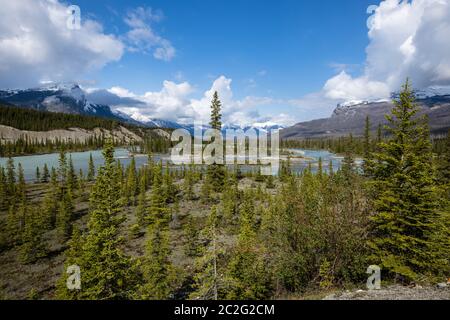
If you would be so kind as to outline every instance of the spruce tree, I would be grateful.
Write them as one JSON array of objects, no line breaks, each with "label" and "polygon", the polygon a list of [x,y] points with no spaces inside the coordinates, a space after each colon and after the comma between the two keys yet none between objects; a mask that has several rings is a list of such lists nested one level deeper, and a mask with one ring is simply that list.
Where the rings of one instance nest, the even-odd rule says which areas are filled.
[{"label": "spruce tree", "polygon": [[136,215],[137,221],[139,226],[144,226],[146,225],[146,221],[145,220],[147,208],[146,193],[146,184],[145,177],[144,175],[140,178],[139,191],[138,200],[138,204],[136,210]]},{"label": "spruce tree", "polygon": [[71,155],[70,154],[68,162],[67,175],[67,187],[71,189],[69,190],[76,190],[77,186],[78,186],[77,179],[77,175],[76,175],[72,159]]},{"label": "spruce tree", "polygon": [[[237,299],[252,300],[268,298],[271,291],[270,286],[270,278],[268,275],[264,258],[266,256],[265,249],[262,244],[258,241],[256,233],[254,229],[254,224],[251,213],[249,212],[250,208],[244,208],[240,225],[240,231],[237,245],[232,255],[231,261],[228,266],[227,275],[227,280],[229,287],[226,298],[234,300]],[[248,198],[245,202],[250,201]]]},{"label": "spruce tree", "polygon": [[7,217],[6,228],[8,236],[9,242],[12,245],[20,244],[22,240],[22,236],[23,228],[25,223],[26,205],[24,201],[20,202],[22,203],[10,205],[8,210]]},{"label": "spruce tree", "polygon": [[67,155],[63,147],[60,151],[59,156],[59,161],[58,159],[59,164],[58,171],[58,179],[61,185],[64,185],[66,181],[67,177]]},{"label": "spruce tree", "polygon": [[94,181],[95,175],[95,167],[92,155],[92,153],[91,152],[89,158],[88,169],[87,180],[91,182]]},{"label": "spruce tree", "polygon": [[[82,297],[80,289],[74,289],[70,290],[67,286],[67,280],[69,275],[67,273],[69,266],[78,266],[82,265],[81,254],[83,251],[83,240],[82,233],[76,224],[73,228],[71,239],[68,242],[68,248],[65,253],[64,271],[61,276],[57,283],[56,289],[56,295],[58,299],[65,300],[78,300]],[[81,281],[83,281],[82,275],[80,274]]]},{"label": "spruce tree", "polygon": [[[344,158],[342,161],[341,166],[341,172],[345,182],[349,186],[355,176],[356,170],[355,161],[353,151],[353,145],[354,144],[350,143],[346,146]],[[352,141],[352,138],[350,138],[350,141]]]},{"label": "spruce tree", "polygon": [[222,129],[222,125],[221,118],[222,118],[221,111],[222,105],[220,99],[219,101],[218,93],[219,92],[215,91],[211,102],[211,118],[210,123],[209,123],[212,129],[220,130]]},{"label": "spruce tree", "polygon": [[[443,186],[447,186],[447,188],[450,187],[450,131],[449,129],[445,143],[444,149],[438,160],[438,175],[439,183]],[[450,194],[449,197],[450,199]]]},{"label": "spruce tree", "polygon": [[41,180],[41,176],[39,167],[37,165],[36,170],[36,183],[39,183]]},{"label": "spruce tree", "polygon": [[143,263],[143,275],[144,283],[141,289],[141,298],[147,300],[166,300],[172,297],[176,276],[174,267],[170,261],[169,232],[166,222],[163,220],[159,220],[149,226],[148,235],[148,239],[146,247],[146,251]]},{"label": "spruce tree", "polygon": [[7,185],[6,176],[4,168],[0,166],[0,210],[2,210],[6,207],[7,201],[7,191],[8,187]]},{"label": "spruce tree", "polygon": [[318,168],[317,173],[320,178],[322,177],[323,173],[323,164],[322,159],[323,158],[319,157],[318,162]]},{"label": "spruce tree", "polygon": [[173,203],[175,200],[177,192],[177,188],[173,183],[172,176],[171,176],[168,164],[166,164],[164,173],[163,178],[162,192],[163,192],[166,203]]},{"label": "spruce tree", "polygon": [[[443,250],[444,248],[443,256],[450,257],[450,130],[449,130],[446,141],[445,147],[441,156],[439,160],[438,169],[438,180],[440,192],[441,205],[440,206],[442,226],[443,226],[443,232],[441,236],[443,244]],[[442,271],[447,274],[450,272],[450,267],[448,267]],[[447,258],[447,266],[450,265]],[[438,243],[442,243],[439,240]]]},{"label": "spruce tree", "polygon": [[253,195],[251,191],[245,191],[245,192],[243,196],[243,201],[242,203],[239,211],[240,215],[240,220],[239,222],[241,226],[245,225],[246,226],[250,226],[255,233],[257,229],[257,225],[255,211],[255,207],[253,199]]},{"label": "spruce tree", "polygon": [[370,121],[369,116],[366,117],[364,134],[363,149],[363,158],[364,160],[363,165],[363,169],[362,167],[365,176],[370,176],[371,172],[371,168],[373,164],[372,157],[372,145],[370,137]]},{"label": "spruce tree", "polygon": [[24,264],[34,263],[38,259],[46,256],[48,250],[47,245],[43,238],[44,229],[42,225],[42,221],[39,217],[41,213],[40,214],[39,210],[34,209],[30,206],[24,206],[24,225],[22,239],[22,244],[20,250],[20,261]]},{"label": "spruce tree", "polygon": [[[223,164],[213,163],[208,166],[207,171],[207,179],[213,191],[218,192],[222,191],[224,182],[224,177],[225,173]],[[221,102],[219,99],[217,91],[213,93],[213,98],[211,104],[211,117],[210,124],[211,128],[216,130],[221,131],[222,126],[221,117],[222,119],[221,110],[221,106],[222,108]]]},{"label": "spruce tree", "polygon": [[147,165],[145,169],[146,169],[147,175],[146,188],[148,189],[151,184],[153,180],[154,163],[153,159],[153,155],[151,150],[149,150],[147,156]]},{"label": "spruce tree", "polygon": [[150,199],[150,205],[146,219],[145,219],[147,223],[152,224],[160,220],[164,220],[169,221],[169,211],[166,204],[166,200],[162,191],[162,168],[159,164],[154,171],[153,176],[153,182]]},{"label": "spruce tree", "polygon": [[328,173],[330,177],[332,177],[334,173],[334,171],[332,159],[330,159],[328,163]]},{"label": "spruce tree", "polygon": [[393,107],[392,114],[386,117],[389,123],[387,129],[390,135],[389,141],[378,144],[379,152],[374,154],[373,180],[371,184],[374,196],[373,205],[376,213],[373,217],[373,231],[374,237],[370,242],[373,254],[371,258],[383,268],[408,280],[417,279],[420,274],[430,274],[441,272],[444,268],[442,264],[447,260],[442,255],[443,243],[438,240],[439,236],[442,232],[441,220],[437,209],[436,190],[433,177],[432,158],[429,130],[425,119],[420,119],[416,117],[419,110],[409,81],[407,81]]},{"label": "spruce tree", "polygon": [[50,180],[50,185],[44,198],[43,203],[43,212],[47,219],[47,225],[50,230],[56,226],[57,214],[59,208],[60,194],[60,188],[58,184],[56,171],[53,167],[51,172],[52,172]]},{"label": "spruce tree", "polygon": [[134,156],[132,156],[130,164],[127,169],[126,184],[126,194],[127,202],[131,202],[131,204],[135,205],[135,198],[138,189],[136,169],[136,165]]},{"label": "spruce tree", "polygon": [[67,239],[71,235],[72,231],[72,214],[74,207],[73,208],[72,192],[70,188],[67,188],[62,196],[63,197],[58,204],[56,215],[56,225],[58,236],[63,241]]},{"label": "spruce tree", "polygon": [[194,291],[190,295],[190,299],[217,300],[219,297],[219,291],[223,284],[223,276],[219,269],[219,258],[222,253],[218,240],[219,233],[218,226],[217,207],[213,205],[206,225],[201,233],[201,237],[206,243],[200,250],[200,256],[196,259],[195,264],[196,271],[194,277],[194,283],[193,287]]},{"label": "spruce tree", "polygon": [[118,229],[122,220],[119,216],[122,210],[122,202],[120,198],[120,189],[118,185],[117,172],[114,160],[114,148],[111,140],[107,140],[104,145],[103,154],[106,163],[99,169],[96,181],[91,191],[90,202],[88,228],[81,250],[78,261],[82,276],[82,289],[77,298],[84,299],[129,299],[136,287],[136,280],[135,265],[131,259],[125,255],[121,248],[122,239],[119,235]]},{"label": "spruce tree", "polygon": [[19,202],[20,201],[24,201],[26,196],[26,184],[24,176],[24,171],[22,166],[20,162],[18,165],[18,174],[17,172],[18,179],[16,187],[16,196]]},{"label": "spruce tree", "polygon": [[16,175],[14,161],[10,156],[7,161],[6,172],[6,178],[7,186],[8,196],[14,198],[15,194]]},{"label": "spruce tree", "polygon": [[233,182],[227,182],[225,185],[224,190],[222,194],[222,203],[224,220],[226,224],[233,223],[234,216],[235,218],[239,211],[239,192],[237,187],[237,183]]},{"label": "spruce tree", "polygon": [[43,173],[42,172],[41,182],[44,183],[48,183],[49,179],[50,176],[49,171],[47,164],[44,164]]}]

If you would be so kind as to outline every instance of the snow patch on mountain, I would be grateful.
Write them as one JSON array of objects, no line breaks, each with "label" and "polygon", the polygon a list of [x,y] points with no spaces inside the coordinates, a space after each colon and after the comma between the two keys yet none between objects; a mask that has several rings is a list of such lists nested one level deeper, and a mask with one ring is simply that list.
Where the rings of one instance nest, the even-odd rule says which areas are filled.
[{"label": "snow patch on mountain", "polygon": [[[333,115],[338,115],[344,113],[352,113],[355,107],[360,107],[369,106],[375,103],[383,103],[390,102],[391,99],[375,99],[373,100],[353,100],[347,101],[337,104],[337,108],[333,111]],[[431,86],[424,89],[414,90],[414,94],[418,100],[423,99],[446,96],[450,96],[450,86]],[[399,92],[394,92],[390,95],[392,99],[396,99],[399,97]]]},{"label": "snow patch on mountain", "polygon": [[450,94],[450,86],[432,86],[422,90],[416,90],[415,93],[417,98],[419,99],[423,99],[438,96],[449,96]]}]

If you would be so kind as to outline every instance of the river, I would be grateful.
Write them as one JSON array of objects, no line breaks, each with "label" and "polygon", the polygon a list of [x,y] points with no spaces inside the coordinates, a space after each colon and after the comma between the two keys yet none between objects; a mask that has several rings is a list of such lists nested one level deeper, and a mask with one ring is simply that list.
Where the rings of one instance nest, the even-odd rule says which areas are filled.
[{"label": "river", "polygon": [[[325,150],[315,150],[289,149],[292,152],[291,165],[293,172],[300,172],[306,168],[311,163],[313,172],[317,170],[318,159],[322,157],[324,170],[327,170],[330,159],[333,164],[333,169],[336,170],[340,167],[342,157],[339,157],[332,153]],[[36,172],[36,167],[40,168],[41,174],[46,163],[50,171],[52,167],[57,168],[58,166],[59,153],[51,153],[53,154],[36,155],[13,157],[16,170],[20,162],[24,171],[24,176],[26,181],[31,181],[35,180]],[[96,168],[100,167],[103,163],[103,158],[100,150],[68,153],[68,157],[71,156],[77,174],[81,168],[85,174],[87,173],[90,153],[92,156]],[[131,160],[131,155],[128,150],[118,147],[115,151],[115,159],[120,160],[123,165],[128,165]],[[137,169],[147,163],[147,157],[144,155],[137,155],[135,158]],[[155,163],[161,161],[165,164],[169,159],[169,155],[155,154],[154,159]],[[0,158],[0,166],[6,167],[7,158]],[[282,157],[284,160],[286,157]]]}]

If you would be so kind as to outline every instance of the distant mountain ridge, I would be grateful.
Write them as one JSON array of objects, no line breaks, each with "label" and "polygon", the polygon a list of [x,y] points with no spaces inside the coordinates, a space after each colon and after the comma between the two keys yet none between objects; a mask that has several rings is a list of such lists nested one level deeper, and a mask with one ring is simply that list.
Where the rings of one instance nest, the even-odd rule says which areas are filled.
[{"label": "distant mountain ridge", "polygon": [[19,90],[0,90],[0,101],[6,104],[24,108],[28,108],[43,111],[66,113],[71,114],[90,115],[112,119],[136,125],[139,125],[151,128],[166,128],[173,129],[181,127],[179,124],[170,121],[155,119],[145,122],[138,121],[126,114],[117,110],[112,110],[110,106],[102,104],[97,104],[90,101],[86,98],[86,93],[78,84],[68,83],[52,84],[44,87]]},{"label": "distant mountain ridge", "polygon": [[[316,138],[345,136],[351,133],[357,136],[363,134],[365,122],[365,118],[369,116],[372,126],[370,130],[375,131],[378,125],[387,123],[385,115],[390,113],[393,106],[392,101],[383,100],[373,101],[358,101],[339,104],[334,110],[332,114],[329,118],[321,119],[298,123],[293,126],[281,130],[280,135],[282,139],[293,139]],[[416,91],[417,103],[420,108],[419,114],[424,114],[428,115],[430,128],[431,132],[435,134],[446,133],[450,126],[450,92],[434,89],[436,90]]]},{"label": "distant mountain ridge", "polygon": [[0,100],[19,107],[30,108],[37,110],[73,114],[94,115],[112,118],[116,118],[109,106],[92,103],[86,99],[84,91],[76,84],[60,84],[43,87],[21,90],[0,90]]},{"label": "distant mountain ridge", "polygon": [[[151,119],[147,121],[143,121],[121,111],[112,109],[109,105],[93,103],[87,98],[88,94],[77,84],[73,83],[58,83],[37,88],[13,90],[0,90],[0,101],[6,105],[10,105],[22,108],[34,109],[40,111],[58,112],[62,113],[73,114],[88,115],[102,117],[149,128],[180,129],[185,129],[192,133],[194,132],[194,124],[180,124],[176,122],[162,119]],[[277,124],[255,124],[251,126],[224,125],[223,130],[228,129],[240,129],[247,130],[251,128],[262,130],[282,129],[283,127]],[[208,125],[204,125],[202,129],[209,129]]]}]

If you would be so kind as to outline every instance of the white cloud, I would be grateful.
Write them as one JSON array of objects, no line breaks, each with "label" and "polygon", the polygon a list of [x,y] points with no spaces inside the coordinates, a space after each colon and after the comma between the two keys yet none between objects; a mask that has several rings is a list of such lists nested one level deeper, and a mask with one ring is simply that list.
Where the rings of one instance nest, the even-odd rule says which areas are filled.
[{"label": "white cloud", "polygon": [[231,88],[231,84],[232,80],[227,78],[222,75],[215,80],[212,85],[210,89],[206,91],[201,99],[191,99],[190,105],[194,111],[197,121],[201,121],[206,123],[209,122],[210,108],[210,103],[212,99],[214,92],[217,91],[219,96],[222,103],[223,111],[226,112],[230,108],[233,101],[233,94]]},{"label": "white cloud", "polygon": [[344,71],[341,72],[341,73],[327,81],[323,89],[325,93],[325,97],[336,100],[350,100],[373,99],[384,97],[388,97],[390,93],[390,89],[384,82],[376,81],[372,81],[367,77],[352,78],[351,76]]},{"label": "white cloud", "polygon": [[119,86],[114,86],[108,90],[109,92],[118,96],[118,97],[125,98],[135,98],[136,96],[135,94],[131,92],[127,89],[123,88]]},{"label": "white cloud", "polygon": [[450,0],[413,0],[409,1],[391,0],[385,0],[380,3],[372,17],[368,34],[370,42],[366,49],[366,60],[360,76],[351,76],[348,71],[356,72],[359,65],[336,63],[329,64],[338,74],[326,81],[321,91],[309,94],[299,99],[290,100],[289,104],[296,109],[297,118],[305,121],[323,117],[328,117],[337,104],[347,101],[376,100],[390,98],[391,93],[399,90],[408,76],[416,89],[423,89],[450,85],[450,17]]},{"label": "white cloud", "polygon": [[128,12],[123,21],[132,29],[126,33],[125,39],[128,44],[128,49],[132,52],[153,53],[154,58],[166,61],[169,61],[175,57],[176,51],[169,40],[165,39],[157,34],[153,29],[151,23],[162,21],[163,17],[161,12],[156,12],[149,8],[139,7]]},{"label": "white cloud", "polygon": [[[272,116],[262,116],[258,111],[258,107],[269,105],[279,102],[267,97],[260,97],[248,96],[238,100],[234,99],[231,85],[232,79],[221,76],[213,81],[210,89],[206,90],[200,98],[192,98],[191,96],[194,92],[194,88],[187,82],[176,83],[171,81],[164,81],[162,89],[154,92],[150,91],[140,95],[138,95],[122,87],[113,87],[108,90],[109,94],[116,95],[118,104],[112,106],[116,109],[127,114],[137,120],[144,121],[151,119],[163,119],[175,121],[185,124],[190,124],[196,121],[200,121],[206,124],[209,122],[211,101],[215,91],[217,91],[222,104],[223,123],[246,126],[256,123],[271,123],[276,122],[280,124],[293,123],[292,117],[288,117],[284,114]],[[112,97],[107,98],[112,102]]]},{"label": "white cloud", "polygon": [[210,105],[214,93],[216,90],[222,103],[223,123],[242,125],[243,126],[252,124],[262,119],[258,111],[257,112],[258,107],[275,103],[276,101],[268,97],[263,97],[247,96],[239,100],[233,98],[233,94],[231,86],[232,81],[233,80],[222,75],[214,81],[210,89],[206,91],[201,99],[191,99],[190,105],[194,111],[196,116],[196,120],[200,120],[205,123],[209,122],[210,112]]},{"label": "white cloud", "polygon": [[177,121],[181,119],[192,117],[194,116],[194,112],[190,106],[188,97],[193,91],[192,87],[188,82],[177,83],[179,84],[169,81],[164,81],[162,90],[155,92],[147,92],[142,95],[135,94],[124,88],[118,87],[114,87],[108,90],[111,93],[123,98],[131,98],[140,102],[141,106],[134,104],[121,104],[113,106],[114,108],[131,116],[135,119],[141,121],[144,119],[161,119]]},{"label": "white cloud", "polygon": [[329,98],[340,100],[359,100],[389,97],[390,93],[398,90],[407,77],[411,79],[415,87],[421,89],[433,86],[443,86],[450,85],[450,17],[450,4],[448,0],[414,0],[410,1],[386,0],[381,2],[374,14],[368,34],[370,42],[366,50],[367,54],[365,70],[361,76],[353,77],[344,72],[339,74],[327,81],[323,89],[324,95]]},{"label": "white cloud", "polygon": [[125,47],[115,36],[104,33],[101,25],[92,20],[86,19],[82,20],[80,31],[68,29],[66,23],[68,18],[67,7],[55,0],[22,0],[18,1],[0,0],[0,87],[25,87],[34,86],[46,80],[59,81],[72,81],[84,72],[100,68],[112,61],[118,61],[122,56]]}]

